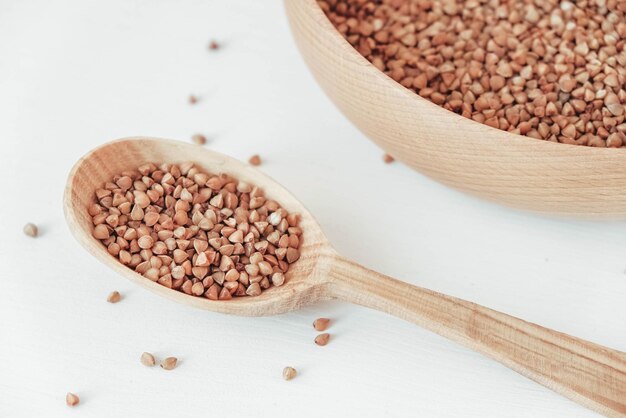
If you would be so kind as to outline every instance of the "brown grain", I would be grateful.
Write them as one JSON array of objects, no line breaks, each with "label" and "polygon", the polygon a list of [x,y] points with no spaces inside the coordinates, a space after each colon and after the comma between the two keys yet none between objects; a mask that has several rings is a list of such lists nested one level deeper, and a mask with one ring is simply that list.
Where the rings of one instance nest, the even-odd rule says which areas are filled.
[{"label": "brown grain", "polygon": [[38,234],[38,228],[35,224],[31,223],[27,223],[23,228],[23,231],[25,235],[32,237],[36,237]]},{"label": "brown grain", "polygon": [[320,332],[324,331],[328,328],[330,323],[330,319],[326,318],[318,318],[313,322],[313,326],[315,330]]},{"label": "brown grain", "polygon": [[140,358],[141,363],[146,366],[151,367],[155,365],[156,363],[155,357],[150,353],[148,352],[143,352]]},{"label": "brown grain", "polygon": [[121,294],[117,291],[112,291],[107,297],[107,302],[112,303],[116,303],[120,301],[121,299]]},{"label": "brown grain", "polygon": [[178,361],[176,357],[167,357],[161,361],[160,366],[162,368],[165,370],[173,370],[177,365]]},{"label": "brown grain", "polygon": [[455,0],[319,0],[319,4],[340,33],[375,66],[399,83],[438,105],[463,116],[495,128],[547,141],[602,147],[626,147],[626,3],[620,0],[576,1],[503,0],[499,1]]},{"label": "brown grain", "polygon": [[229,176],[204,173],[192,164],[186,163],[180,165],[147,163],[133,171],[128,171],[116,176],[96,191],[96,201],[87,208],[94,225],[93,236],[100,240],[110,254],[142,276],[165,287],[196,297],[203,297],[213,300],[229,300],[234,297],[257,296],[270,287],[283,285],[290,265],[299,259],[302,232],[298,226],[298,216],[290,214],[275,201],[264,196],[262,191],[252,185],[241,183]]},{"label": "brown grain", "polygon": [[254,166],[258,166],[261,165],[262,162],[260,156],[257,154],[256,154],[249,158],[249,163]]},{"label": "brown grain", "polygon": [[207,141],[205,136],[200,134],[194,134],[191,139],[195,144],[202,145],[206,144]]},{"label": "brown grain", "polygon": [[71,407],[73,407],[79,404],[80,400],[78,396],[76,394],[69,392],[66,395],[66,404]]},{"label": "brown grain", "polygon": [[330,334],[326,333],[322,333],[317,336],[316,337],[314,341],[318,346],[324,346],[328,344],[330,338]]},{"label": "brown grain", "polygon": [[296,377],[297,373],[296,369],[292,367],[285,367],[283,370],[283,378],[288,381],[291,380]]}]

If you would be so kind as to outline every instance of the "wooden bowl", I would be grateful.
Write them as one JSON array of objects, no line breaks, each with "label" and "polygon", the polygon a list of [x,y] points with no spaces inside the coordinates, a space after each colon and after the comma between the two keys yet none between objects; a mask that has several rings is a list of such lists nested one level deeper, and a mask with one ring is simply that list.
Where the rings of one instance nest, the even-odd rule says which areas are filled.
[{"label": "wooden bowl", "polygon": [[376,68],[353,48],[334,27],[314,0],[285,0],[287,13],[297,45],[313,74],[326,93],[346,116],[364,133],[387,152],[411,167],[453,188],[503,204],[540,213],[602,219],[626,218],[626,148],[617,149],[599,148],[562,144],[539,140],[502,131],[465,118],[436,105],[405,88]]}]

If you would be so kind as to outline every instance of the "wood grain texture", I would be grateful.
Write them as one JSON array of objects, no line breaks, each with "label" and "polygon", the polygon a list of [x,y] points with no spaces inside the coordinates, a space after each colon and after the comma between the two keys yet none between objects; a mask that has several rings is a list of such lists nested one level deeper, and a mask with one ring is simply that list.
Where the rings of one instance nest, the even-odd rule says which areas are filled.
[{"label": "wood grain texture", "polygon": [[333,26],[318,6],[315,0],[285,0],[286,10],[295,39],[305,61],[322,88],[344,114],[371,139],[399,160],[434,179],[465,192],[510,206],[547,214],[600,219],[622,219],[626,217],[626,149],[595,148],[554,143],[512,134],[470,120],[441,108],[400,85],[373,66],[352,47]]},{"label": "wood grain texture", "polygon": [[338,257],[333,260],[330,275],[332,279],[332,293],[335,297],[385,312],[414,323],[490,357],[510,368],[582,405],[607,416],[626,417],[626,354],[563,334],[484,307],[476,304],[404,283],[367,269],[353,262]]},{"label": "wood grain texture", "polygon": [[[412,322],[477,351],[589,408],[609,416],[626,416],[626,354],[556,332],[469,302],[410,285],[374,272],[344,259],[335,252],[313,217],[300,202],[280,185],[254,168],[229,157],[197,146],[174,141],[139,137],[113,141],[95,149],[79,160],[70,173],[65,191],[64,208],[70,230],[86,249],[108,266],[132,281],[162,296],[193,307],[231,314],[250,316],[270,315],[295,310],[304,305],[331,298],[335,298],[373,308]],[[276,200],[289,211],[300,214],[304,238],[299,261],[290,267],[285,285],[271,288],[257,297],[236,298],[229,301],[215,301],[191,296],[154,283],[118,262],[92,234],[92,224],[86,208],[94,201],[94,192],[106,181],[122,171],[133,169],[146,162],[179,162],[192,161],[210,173],[224,173],[262,187],[266,195]]]}]

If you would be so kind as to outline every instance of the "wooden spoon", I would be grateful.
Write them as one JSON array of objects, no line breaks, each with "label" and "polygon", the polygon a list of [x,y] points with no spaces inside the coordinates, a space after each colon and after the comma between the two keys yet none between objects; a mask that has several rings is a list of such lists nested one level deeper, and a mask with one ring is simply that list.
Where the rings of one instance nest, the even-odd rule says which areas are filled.
[{"label": "wooden spoon", "polygon": [[[312,216],[301,203],[280,185],[253,167],[231,158],[198,146],[173,141],[141,137],[123,139],[108,143],[90,152],[76,163],[68,178],[64,200],[66,219],[73,234],[88,251],[107,265],[132,281],[160,295],[194,307],[231,314],[250,316],[272,315],[295,310],[304,305],[334,298],[376,309],[417,324],[494,359],[525,376],[591,409],[608,416],[626,416],[626,354],[527,322],[476,304],[405,283],[377,273],[344,258],[335,251]],[[244,181],[260,186],[268,196],[277,201],[290,212],[299,213],[304,233],[300,259],[289,269],[284,286],[270,288],[257,297],[242,297],[227,301],[214,301],[172,290],[149,280],[118,262],[92,235],[92,222],[86,208],[95,201],[94,191],[115,175],[148,162],[164,162],[179,163],[191,160],[208,172],[225,173]]]}]

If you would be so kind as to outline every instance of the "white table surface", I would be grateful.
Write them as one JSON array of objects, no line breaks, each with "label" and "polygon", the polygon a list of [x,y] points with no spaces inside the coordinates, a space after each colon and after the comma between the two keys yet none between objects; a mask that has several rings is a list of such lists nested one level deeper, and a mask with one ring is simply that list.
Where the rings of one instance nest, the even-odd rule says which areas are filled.
[{"label": "white table surface", "polygon": [[[500,207],[457,193],[397,163],[383,165],[380,150],[353,127],[321,92],[302,61],[290,34],[281,1],[4,0],[0,1],[0,159],[0,297],[0,417],[229,417],[248,416],[271,417],[592,417],[596,415],[492,361],[406,322],[372,311],[335,301],[277,317],[249,319],[198,311],[166,301],[131,284],[90,257],[72,237],[64,221],[61,202],[66,175],[77,158],[106,140],[133,135],[148,135],[186,140],[197,131],[207,134],[210,148],[244,159],[259,152],[265,161],[262,169],[289,188],[314,213],[333,244],[342,253],[371,268],[406,281],[460,297],[617,349],[626,350],[626,222],[599,223],[545,218]],[[138,362],[143,350],[181,359],[177,370],[148,369]],[[333,317],[331,344],[322,348],[313,345],[312,319],[321,316]],[[39,239],[24,237],[21,226],[30,220],[42,228]],[[78,393],[82,404],[70,411],[63,400],[67,391]],[[298,378],[286,383],[280,373],[287,364],[299,369]],[[117,288],[125,298],[117,305],[106,304],[106,295]],[[205,46],[212,37],[224,44],[221,50],[210,53]],[[202,96],[196,107],[186,104],[190,92]]]}]

